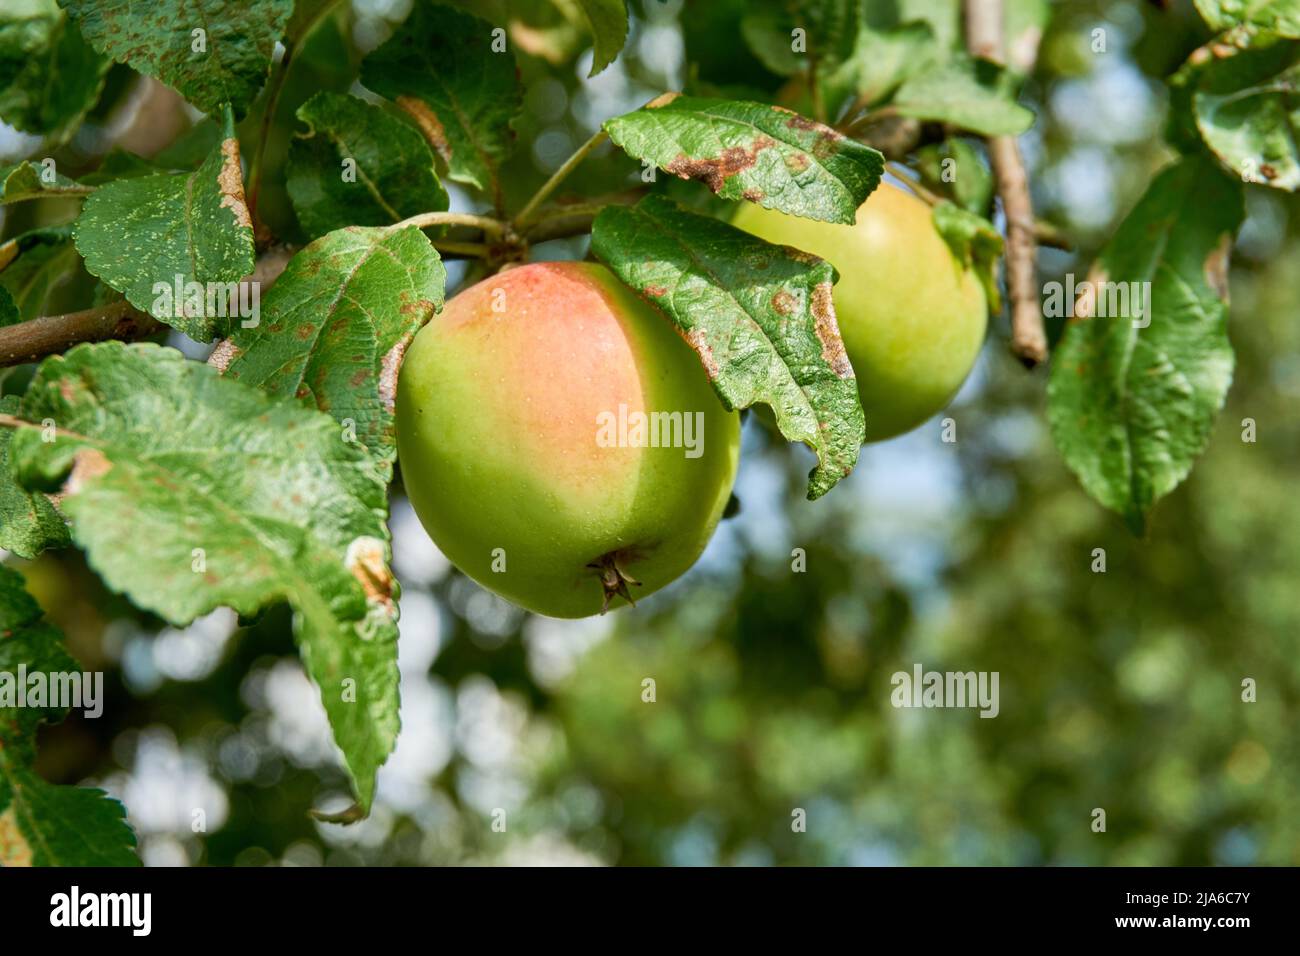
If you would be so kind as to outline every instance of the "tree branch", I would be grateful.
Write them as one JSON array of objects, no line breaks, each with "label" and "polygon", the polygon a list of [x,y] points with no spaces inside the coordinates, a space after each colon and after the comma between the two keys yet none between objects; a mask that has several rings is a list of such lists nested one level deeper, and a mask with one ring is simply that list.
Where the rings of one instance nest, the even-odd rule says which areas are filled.
[{"label": "tree branch", "polygon": [[84,342],[96,342],[114,339],[128,341],[143,339],[160,331],[165,327],[147,314],[137,310],[124,300],[107,305],[67,314],[42,317],[0,328],[0,367],[10,367],[40,360],[49,355],[63,352],[74,345]]},{"label": "tree branch", "polygon": [[479,229],[489,238],[500,238],[506,235],[507,227],[501,220],[491,217],[467,213],[445,212],[428,212],[412,216],[389,227],[394,230],[412,226],[423,228],[442,225],[449,226],[466,226]]},{"label": "tree branch", "polygon": [[[1035,221],[1025,166],[1015,137],[1000,136],[987,138],[988,150],[1007,222],[1006,271],[1011,313],[1011,349],[1027,367],[1032,368],[1047,358],[1047,344],[1037,282]],[[967,47],[972,55],[1005,64],[1003,0],[964,0]]]}]

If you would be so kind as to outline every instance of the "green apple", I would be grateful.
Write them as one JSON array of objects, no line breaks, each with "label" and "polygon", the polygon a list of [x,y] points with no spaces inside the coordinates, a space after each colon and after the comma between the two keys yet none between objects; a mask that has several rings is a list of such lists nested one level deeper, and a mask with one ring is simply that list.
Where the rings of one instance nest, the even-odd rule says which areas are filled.
[{"label": "green apple", "polygon": [[599,264],[549,261],[509,269],[461,292],[415,337],[400,371],[396,407],[399,460],[407,495],[435,543],[456,566],[485,587],[534,612],[557,617],[583,617],[653,592],[677,578],[698,559],[727,505],[739,458],[739,416],[722,408],[698,357],[671,325]]},{"label": "green apple", "polygon": [[802,249],[830,261],[840,274],[833,295],[839,328],[858,383],[868,441],[885,439],[910,430],[946,406],[970,372],[983,342],[987,323],[987,307],[982,285],[972,270],[963,268],[935,228],[928,204],[899,188],[883,182],[857,211],[855,225],[834,224],[786,215],[744,202],[733,219],[735,225],[765,240]]}]

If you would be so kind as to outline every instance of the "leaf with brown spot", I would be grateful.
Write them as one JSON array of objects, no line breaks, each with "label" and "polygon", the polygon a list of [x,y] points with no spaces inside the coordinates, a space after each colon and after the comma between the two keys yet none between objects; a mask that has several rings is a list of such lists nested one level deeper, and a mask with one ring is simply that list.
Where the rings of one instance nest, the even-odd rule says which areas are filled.
[{"label": "leaf with brown spot", "polygon": [[853,469],[866,431],[856,381],[839,333],[830,291],[837,275],[830,263],[790,248],[771,244],[716,220],[692,213],[654,194],[632,207],[610,206],[594,220],[592,251],[628,284],[667,316],[701,357],[702,364],[725,407],[736,409],[762,403],[772,406],[781,432],[788,440],[804,442],[817,453],[819,463],[810,475],[808,497],[820,497]]},{"label": "leaf with brown spot", "polygon": [[400,229],[351,227],[331,232],[296,254],[261,304],[261,322],[256,328],[234,328],[230,340],[236,353],[224,374],[274,395],[294,396],[354,425],[356,438],[389,469],[395,456],[393,397],[396,369],[407,342],[442,306],[446,271],[427,237],[413,226]]},{"label": "leaf with brown spot", "polygon": [[[307,127],[306,132],[295,136],[290,146],[286,186],[299,222],[310,239],[349,225],[371,226],[390,225],[419,213],[446,210],[449,199],[435,173],[433,153],[418,131],[386,109],[353,96],[324,91],[316,94],[298,109],[296,115]],[[346,179],[339,174],[343,162],[350,162],[354,175]]]},{"label": "leaf with brown spot", "polygon": [[513,54],[492,52],[492,24],[454,8],[418,0],[407,19],[388,41],[367,56],[361,65],[361,83],[369,89],[400,104],[447,163],[449,178],[475,186],[499,199],[499,167],[513,150],[515,135],[511,125],[522,109],[522,91]]},{"label": "leaf with brown spot", "polygon": [[785,110],[758,103],[679,96],[606,121],[604,127],[613,141],[631,155],[682,178],[699,180],[724,199],[746,200],[790,214],[836,223],[854,223],[857,209],[879,183],[884,159],[878,151],[848,138],[822,124]]},{"label": "leaf with brown spot", "polygon": [[[1194,53],[1171,81],[1172,98],[1181,118],[1190,112],[1196,132],[1231,175],[1242,180],[1292,192],[1300,190],[1300,115],[1294,104],[1300,85],[1300,40],[1250,27],[1237,27],[1212,44]],[[1190,133],[1184,120],[1183,133]]]},{"label": "leaf with brown spot", "polygon": [[[388,558],[387,503],[388,469],[344,435],[337,422],[319,411],[221,375],[207,364],[187,360],[178,351],[153,345],[109,342],[76,347],[41,363],[22,400],[19,417],[33,427],[18,427],[9,445],[16,478],[25,489],[65,487],[60,507],[70,520],[73,539],[109,588],[179,627],[224,605],[248,616],[273,603],[288,602],[296,612],[294,630],[307,672],[320,688],[322,703],[363,807],[370,806],[376,772],[394,746],[398,725],[395,594],[369,588],[354,572],[354,542],[366,540],[365,563],[370,579],[383,581]],[[53,441],[44,441],[39,423],[49,417],[60,424]],[[201,548],[205,567],[195,568],[195,548]],[[355,681],[355,697],[343,694],[347,681]],[[274,288],[291,287],[288,271]]]},{"label": "leaf with brown spot", "polygon": [[225,109],[223,139],[196,171],[122,179],[102,185],[87,199],[75,227],[75,241],[88,271],[125,297],[136,308],[204,343],[228,326],[231,317],[208,313],[206,298],[200,314],[189,316],[173,292],[179,275],[181,284],[235,283],[254,271],[255,262],[253,233],[244,200],[231,110]]},{"label": "leaf with brown spot", "polygon": [[[206,113],[215,113],[228,101],[242,114],[266,80],[275,44],[283,34],[294,8],[291,0],[59,0],[91,46],[100,53],[131,66],[136,71],[159,79]],[[203,28],[205,48],[201,53],[193,50],[195,28]]]}]

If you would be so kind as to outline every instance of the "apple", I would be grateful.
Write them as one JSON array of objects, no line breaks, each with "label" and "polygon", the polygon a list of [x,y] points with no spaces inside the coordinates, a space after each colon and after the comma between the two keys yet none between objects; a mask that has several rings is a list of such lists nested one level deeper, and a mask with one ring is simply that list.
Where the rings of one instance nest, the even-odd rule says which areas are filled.
[{"label": "apple", "polygon": [[720,405],[699,358],[672,326],[600,264],[575,262],[547,262],[514,267],[460,292],[415,337],[400,369],[396,405],[398,455],[406,492],[433,541],[458,568],[485,587],[536,613],[567,618],[587,616],[653,592],[677,578],[699,558],[729,499],[739,459],[739,416]]},{"label": "apple", "polygon": [[745,202],[732,219],[736,226],[767,241],[795,247],[830,261],[840,275],[832,293],[839,327],[855,375],[866,420],[866,441],[882,440],[911,430],[947,405],[969,373],[981,348],[987,326],[987,308],[983,287],[973,271],[962,267],[933,225],[930,207],[909,192],[883,182],[857,211],[854,225],[833,224],[779,213]]}]

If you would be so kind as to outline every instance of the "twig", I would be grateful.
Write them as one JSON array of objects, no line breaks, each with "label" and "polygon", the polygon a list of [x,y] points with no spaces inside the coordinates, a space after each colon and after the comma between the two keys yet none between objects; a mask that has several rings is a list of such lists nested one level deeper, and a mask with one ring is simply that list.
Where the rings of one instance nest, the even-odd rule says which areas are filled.
[{"label": "twig", "polygon": [[493,217],[467,213],[443,212],[426,212],[410,217],[395,224],[389,228],[395,230],[411,226],[422,228],[441,225],[452,226],[466,226],[479,229],[486,235],[498,239],[507,233],[507,224]]},{"label": "twig", "polygon": [[[911,177],[911,170],[900,162],[890,160],[886,162],[886,169],[901,181],[920,198],[932,206],[948,199],[933,192]],[[1042,220],[1035,220],[1029,226],[1037,244],[1068,251],[1073,248],[1071,241],[1063,232],[1053,225]]]},{"label": "twig", "polygon": [[933,207],[946,199],[929,190],[911,177],[911,171],[900,163],[893,161],[888,161],[885,168],[903,183],[920,198]]},{"label": "twig", "polygon": [[[1035,223],[1027,175],[1016,138],[1009,136],[996,136],[987,139],[989,154],[1007,222],[1006,264],[1008,293],[1011,310],[1011,349],[1027,367],[1032,368],[1047,358],[1047,343],[1037,285]],[[967,47],[972,55],[1005,64],[1005,48],[1002,0],[964,0]]]},{"label": "twig", "polygon": [[84,342],[95,342],[113,339],[128,341],[146,338],[162,330],[162,324],[123,300],[107,305],[68,314],[41,317],[0,328],[0,367],[9,367],[39,360],[49,355],[63,352],[72,346]]},{"label": "twig", "polygon": [[515,225],[521,229],[528,224],[536,211],[558,186],[591,152],[605,141],[608,137],[604,130],[600,129],[575,151],[538,190],[514,218]]}]

